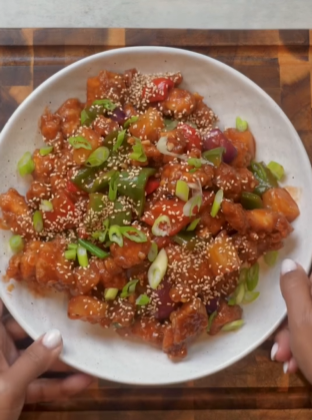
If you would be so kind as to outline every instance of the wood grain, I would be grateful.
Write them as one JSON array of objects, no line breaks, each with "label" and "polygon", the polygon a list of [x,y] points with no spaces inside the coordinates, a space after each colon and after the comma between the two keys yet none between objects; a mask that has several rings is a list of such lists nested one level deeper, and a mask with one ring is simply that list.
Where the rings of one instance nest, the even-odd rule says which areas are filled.
[{"label": "wood grain", "polygon": [[[247,76],[268,93],[285,112],[297,130],[312,162],[312,87],[311,83],[312,65],[312,31],[226,31],[114,29],[0,29],[0,129],[23,100],[48,77],[73,62],[95,53],[113,48],[138,45],[163,45],[189,49],[210,56],[231,66]],[[300,375],[284,375],[280,364],[270,362],[269,355],[273,342],[271,338],[245,358],[222,372],[200,380],[179,385],[155,388],[148,387],[142,388],[103,381],[99,381],[81,395],[65,402],[57,402],[26,407],[21,419],[60,420],[84,419],[93,420],[106,418],[115,419],[158,419],[201,420],[205,419],[232,420],[258,419],[303,420],[312,418],[311,401],[311,388]]]}]

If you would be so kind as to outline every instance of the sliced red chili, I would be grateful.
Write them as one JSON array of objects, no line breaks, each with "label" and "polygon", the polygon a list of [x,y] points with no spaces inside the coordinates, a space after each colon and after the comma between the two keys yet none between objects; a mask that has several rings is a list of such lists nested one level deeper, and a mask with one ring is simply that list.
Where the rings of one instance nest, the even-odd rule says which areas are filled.
[{"label": "sliced red chili", "polygon": [[152,193],[159,187],[160,183],[161,182],[157,179],[152,177],[150,178],[149,178],[147,183],[145,189],[146,194],[148,195]]}]

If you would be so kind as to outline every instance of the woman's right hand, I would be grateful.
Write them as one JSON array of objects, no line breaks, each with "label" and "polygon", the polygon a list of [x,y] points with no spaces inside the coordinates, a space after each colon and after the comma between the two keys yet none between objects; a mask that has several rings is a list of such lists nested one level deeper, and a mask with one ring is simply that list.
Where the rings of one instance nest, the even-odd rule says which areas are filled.
[{"label": "woman's right hand", "polygon": [[308,381],[312,384],[312,360],[311,356],[312,352],[312,283],[301,266],[290,259],[285,259],[282,264],[281,269],[280,285],[282,294],[286,303],[288,315],[288,325],[277,334],[275,338],[275,343],[272,348],[271,355],[272,360],[283,362],[284,373],[294,373],[299,368]]}]

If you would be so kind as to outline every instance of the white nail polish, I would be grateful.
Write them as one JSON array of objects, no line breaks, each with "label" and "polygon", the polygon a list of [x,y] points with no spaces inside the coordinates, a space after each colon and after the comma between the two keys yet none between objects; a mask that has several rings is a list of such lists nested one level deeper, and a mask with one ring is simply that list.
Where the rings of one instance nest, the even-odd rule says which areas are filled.
[{"label": "white nail polish", "polygon": [[283,370],[284,374],[287,374],[289,366],[289,362],[285,362],[283,365]]},{"label": "white nail polish", "polygon": [[271,360],[274,361],[278,350],[278,344],[276,343],[272,346],[271,353]]},{"label": "white nail polish", "polygon": [[42,343],[46,348],[50,349],[53,349],[61,345],[62,341],[62,337],[60,331],[56,329],[54,329],[49,331],[43,336]]},{"label": "white nail polish", "polygon": [[281,268],[281,274],[284,275],[288,273],[296,270],[297,269],[297,265],[293,260],[289,259],[285,259],[282,263]]}]

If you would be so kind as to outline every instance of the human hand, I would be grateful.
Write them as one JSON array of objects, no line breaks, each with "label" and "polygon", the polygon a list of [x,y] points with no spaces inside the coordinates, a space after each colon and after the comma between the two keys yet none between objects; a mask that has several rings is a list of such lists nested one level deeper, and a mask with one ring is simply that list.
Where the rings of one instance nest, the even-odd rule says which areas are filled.
[{"label": "human hand", "polygon": [[[37,378],[49,369],[56,371],[67,371],[70,369],[58,360],[60,354],[63,346],[61,334],[58,330],[51,330],[32,344],[23,352],[19,351],[15,343],[27,337],[26,333],[22,329],[12,318],[0,322],[0,416],[1,420],[13,420],[18,419],[25,402],[30,403],[53,401],[67,398],[82,391],[89,386],[93,379],[87,375],[78,373],[70,375],[64,379],[51,379]],[[0,300],[0,320],[3,313],[3,305]]]},{"label": "human hand", "polygon": [[286,303],[288,315],[288,326],[286,326],[276,335],[274,344],[271,351],[271,359],[284,363],[283,366],[284,373],[294,373],[299,367],[305,377],[312,383],[312,362],[311,358],[312,344],[312,284],[302,267],[291,260],[287,259],[282,263],[280,283],[282,293]]}]

